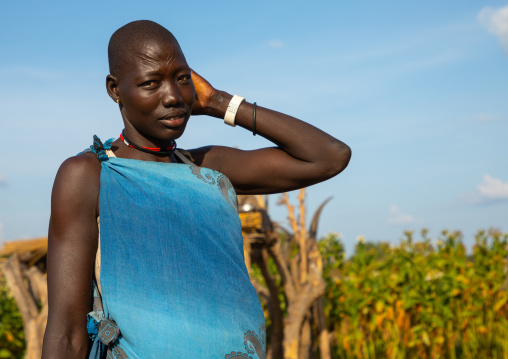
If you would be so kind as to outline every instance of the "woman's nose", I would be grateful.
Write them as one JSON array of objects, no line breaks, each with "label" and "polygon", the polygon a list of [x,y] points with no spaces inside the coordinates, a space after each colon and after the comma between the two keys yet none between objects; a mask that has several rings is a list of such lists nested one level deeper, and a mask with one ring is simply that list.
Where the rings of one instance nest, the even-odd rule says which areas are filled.
[{"label": "woman's nose", "polygon": [[177,106],[183,103],[183,100],[179,89],[177,85],[173,83],[169,82],[166,82],[162,90],[162,105],[165,107]]}]

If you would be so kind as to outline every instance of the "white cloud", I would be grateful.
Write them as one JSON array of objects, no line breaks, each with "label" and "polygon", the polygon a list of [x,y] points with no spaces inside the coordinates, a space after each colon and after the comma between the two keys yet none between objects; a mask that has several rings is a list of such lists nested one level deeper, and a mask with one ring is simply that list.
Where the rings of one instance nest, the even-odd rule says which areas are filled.
[{"label": "white cloud", "polygon": [[0,186],[8,184],[7,183],[6,176],[0,173]]},{"label": "white cloud", "polygon": [[285,44],[281,41],[272,39],[268,41],[269,46],[273,48],[282,48],[284,45]]},{"label": "white cloud", "polygon": [[483,177],[483,182],[478,185],[477,188],[478,192],[483,200],[508,200],[508,182],[503,183],[500,179],[494,178],[486,174]]},{"label": "white cloud", "polygon": [[487,28],[489,32],[497,36],[501,44],[505,49],[508,55],[508,6],[497,9],[490,7],[486,7],[482,9],[478,15],[478,20]]},{"label": "white cloud", "polygon": [[479,116],[478,114],[477,121],[482,122],[487,122],[492,120],[494,118],[490,115],[484,114],[480,114]]},{"label": "white cloud", "polygon": [[506,115],[492,114],[484,113],[480,113],[471,118],[473,119],[471,120],[481,123],[489,123],[501,121],[506,121],[507,117]]},{"label": "white cloud", "polygon": [[397,205],[391,205],[389,209],[388,222],[388,223],[393,224],[406,224],[420,222],[420,220],[407,213],[403,213]]},{"label": "white cloud", "polygon": [[485,174],[481,183],[476,186],[476,190],[468,193],[465,193],[459,196],[460,203],[471,204],[485,204],[502,201],[508,201],[508,181],[504,182],[500,179],[492,177],[487,174]]}]

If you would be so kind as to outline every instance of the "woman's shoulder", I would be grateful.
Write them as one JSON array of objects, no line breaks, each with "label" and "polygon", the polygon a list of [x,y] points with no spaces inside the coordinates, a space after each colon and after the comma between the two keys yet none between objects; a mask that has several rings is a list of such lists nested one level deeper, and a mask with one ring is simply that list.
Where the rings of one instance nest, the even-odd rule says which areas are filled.
[{"label": "woman's shoulder", "polygon": [[53,188],[53,192],[62,192],[75,198],[81,198],[82,201],[88,198],[91,200],[95,200],[100,187],[100,177],[101,165],[96,155],[92,153],[81,153],[67,159],[61,164],[56,176]]},{"label": "woman's shoulder", "polygon": [[98,158],[94,153],[90,152],[82,152],[77,155],[70,157],[63,162],[60,167],[59,172],[63,172],[68,175],[88,177],[95,172],[100,173],[101,166],[100,162]]}]

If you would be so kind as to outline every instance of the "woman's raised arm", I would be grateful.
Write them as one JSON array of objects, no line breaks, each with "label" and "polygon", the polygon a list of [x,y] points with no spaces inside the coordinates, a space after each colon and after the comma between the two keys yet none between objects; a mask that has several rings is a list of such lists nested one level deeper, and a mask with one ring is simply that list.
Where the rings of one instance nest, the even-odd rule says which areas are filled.
[{"label": "woman's raised arm", "polygon": [[[258,106],[256,110],[256,133],[273,142],[278,147],[247,151],[225,147],[215,146],[196,150],[193,154],[198,164],[219,170],[229,178],[239,194],[257,194],[281,192],[304,187],[323,181],[336,175],[346,168],[351,156],[351,149],[344,143],[313,126],[290,116]],[[225,92],[216,90],[199,75],[193,72],[192,77],[196,90],[196,99],[193,109],[193,115],[207,115],[223,119],[232,96]],[[236,124],[248,130],[253,131],[253,105],[243,100],[236,115]]]},{"label": "woman's raised arm", "polygon": [[57,174],[52,192],[51,215],[48,238],[48,285],[49,313],[43,346],[42,359],[86,358],[88,352],[87,313],[91,310],[92,282],[94,263],[98,240],[98,230],[97,221],[100,178],[100,164],[94,154],[85,154],[70,158],[63,163]]}]

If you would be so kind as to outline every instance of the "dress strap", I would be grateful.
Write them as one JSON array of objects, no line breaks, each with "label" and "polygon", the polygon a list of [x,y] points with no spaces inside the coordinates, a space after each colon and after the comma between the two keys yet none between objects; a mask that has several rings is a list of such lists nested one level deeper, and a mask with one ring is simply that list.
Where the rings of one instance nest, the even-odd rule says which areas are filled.
[{"label": "dress strap", "polygon": [[[107,160],[109,157],[107,151],[111,149],[111,146],[112,142],[116,139],[112,138],[108,139],[105,143],[102,142],[98,136],[94,135],[93,137],[94,141],[90,148],[83,151],[82,153],[90,152],[94,153],[98,157],[101,162]],[[112,151],[109,151],[109,154],[112,154]]]},{"label": "dress strap", "polygon": [[[185,164],[192,165],[194,165],[187,157],[180,152],[181,150],[176,149],[175,148],[174,153],[178,158],[179,159]],[[187,152],[186,150],[185,152]]]}]

